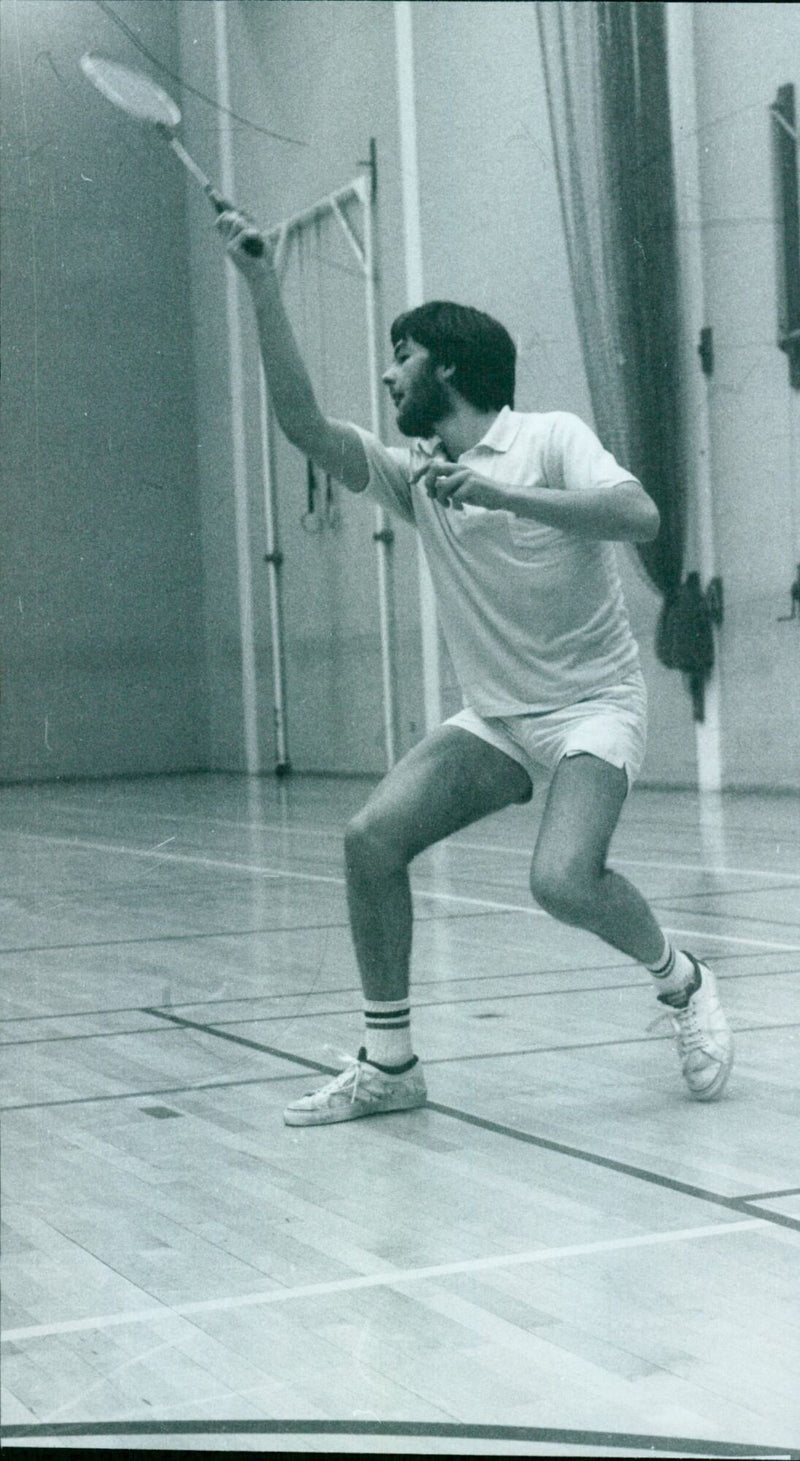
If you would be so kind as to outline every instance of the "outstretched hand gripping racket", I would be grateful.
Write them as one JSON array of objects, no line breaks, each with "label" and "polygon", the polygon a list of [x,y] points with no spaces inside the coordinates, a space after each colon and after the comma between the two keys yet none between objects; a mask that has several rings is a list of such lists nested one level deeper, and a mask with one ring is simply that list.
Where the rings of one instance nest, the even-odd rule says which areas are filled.
[{"label": "outstretched hand gripping racket", "polygon": [[[107,100],[139,121],[151,124],[159,135],[164,138],[179,160],[202,187],[218,214],[232,209],[233,205],[221,196],[194,160],[174,135],[181,120],[181,112],[174,100],[159,86],[144,74],[94,53],[87,53],[81,58],[80,65],[87,78]],[[262,239],[253,237],[245,240],[242,246],[251,256],[261,256],[265,250]]]}]

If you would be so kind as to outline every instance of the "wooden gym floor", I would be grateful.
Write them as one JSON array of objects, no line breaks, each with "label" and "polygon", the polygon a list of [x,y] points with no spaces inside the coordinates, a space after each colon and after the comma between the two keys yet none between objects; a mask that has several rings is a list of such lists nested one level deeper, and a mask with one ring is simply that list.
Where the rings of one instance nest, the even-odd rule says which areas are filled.
[{"label": "wooden gym floor", "polygon": [[538,805],[512,809],[462,833],[415,863],[414,1027],[432,1098],[428,1109],[325,1128],[285,1128],[281,1108],[337,1064],[325,1044],[356,1052],[361,1001],[345,916],[341,828],[369,791],[367,781],[195,777],[6,788],[0,797],[2,878],[4,1328],[2,1362],[4,1444],[505,1455],[800,1455],[800,884],[796,799],[635,791],[615,840],[612,862],[634,879],[680,942],[712,961],[738,1041],[734,1076],[723,1101],[706,1107],[685,1097],[672,1044],[645,974],[596,940],[552,922],[529,902],[525,875]]}]

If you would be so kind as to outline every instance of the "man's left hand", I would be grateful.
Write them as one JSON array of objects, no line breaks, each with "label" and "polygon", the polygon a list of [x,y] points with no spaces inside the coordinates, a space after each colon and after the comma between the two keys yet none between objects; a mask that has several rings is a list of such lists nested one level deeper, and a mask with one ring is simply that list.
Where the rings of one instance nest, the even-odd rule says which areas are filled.
[{"label": "man's left hand", "polygon": [[496,483],[457,463],[434,459],[416,472],[411,479],[414,483],[423,482],[430,498],[445,506],[460,510],[467,504],[483,507],[492,510],[502,509],[504,502],[503,489]]}]

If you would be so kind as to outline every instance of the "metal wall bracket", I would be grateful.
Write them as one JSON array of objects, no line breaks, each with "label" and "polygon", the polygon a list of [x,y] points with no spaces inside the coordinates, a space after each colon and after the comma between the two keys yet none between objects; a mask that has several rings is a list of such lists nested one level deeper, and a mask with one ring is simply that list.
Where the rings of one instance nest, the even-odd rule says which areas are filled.
[{"label": "metal wall bracket", "polygon": [[723,622],[724,614],[723,582],[721,577],[714,577],[708,583],[705,594],[706,606],[712,623],[719,627]]},{"label": "metal wall bracket", "polygon": [[778,347],[788,355],[790,383],[794,389],[800,389],[800,192],[798,182],[798,131],[796,121],[794,84],[789,83],[779,87],[775,101],[769,108],[772,127],[774,184],[778,227],[777,250],[778,300]]},{"label": "metal wall bracket", "polygon": [[369,156],[365,159],[359,159],[357,165],[365,167],[369,170],[371,182],[370,194],[373,201],[375,200],[377,193],[378,178],[377,165],[377,147],[375,138],[371,137],[369,141]]},{"label": "metal wall bracket", "polygon": [[800,564],[798,564],[795,578],[790,588],[791,611],[788,615],[778,616],[778,622],[787,622],[796,618],[800,619]]},{"label": "metal wall bracket", "polygon": [[704,376],[709,377],[713,374],[714,366],[713,332],[711,326],[706,326],[701,329],[698,347],[698,354],[700,358],[701,366]]}]

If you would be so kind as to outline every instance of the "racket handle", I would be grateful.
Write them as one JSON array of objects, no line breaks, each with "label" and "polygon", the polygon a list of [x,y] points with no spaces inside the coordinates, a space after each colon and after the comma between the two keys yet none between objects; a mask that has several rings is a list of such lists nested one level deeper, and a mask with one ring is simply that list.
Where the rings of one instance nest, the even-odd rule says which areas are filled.
[{"label": "racket handle", "polygon": [[[234,206],[213,188],[210,186],[205,190],[214,208],[218,215],[224,212],[235,211]],[[261,257],[264,253],[264,241],[259,237],[252,237],[244,240],[242,247],[243,251],[252,257]]]}]

